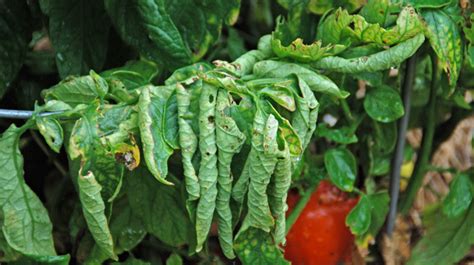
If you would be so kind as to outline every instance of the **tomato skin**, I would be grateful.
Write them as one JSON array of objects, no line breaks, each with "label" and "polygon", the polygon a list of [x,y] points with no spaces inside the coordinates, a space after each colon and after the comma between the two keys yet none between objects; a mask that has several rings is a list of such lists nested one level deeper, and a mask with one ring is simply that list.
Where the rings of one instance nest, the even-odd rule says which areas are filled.
[{"label": "tomato skin", "polygon": [[[349,229],[345,224],[345,219],[347,215],[357,203],[358,198],[349,198],[348,194],[341,191],[327,181],[321,181],[316,192],[312,194],[308,203],[295,223],[292,227],[287,236],[287,243],[285,247],[285,257],[295,265],[335,265],[340,264],[349,258],[354,240],[354,238]],[[289,213],[293,209],[299,198],[298,193],[290,192],[288,196]]]}]

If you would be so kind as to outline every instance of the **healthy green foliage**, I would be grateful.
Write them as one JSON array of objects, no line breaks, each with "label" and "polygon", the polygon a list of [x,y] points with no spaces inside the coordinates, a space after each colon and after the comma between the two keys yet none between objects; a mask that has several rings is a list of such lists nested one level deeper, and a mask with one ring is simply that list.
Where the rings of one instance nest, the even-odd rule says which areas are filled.
[{"label": "healthy green foliage", "polygon": [[336,186],[345,191],[352,191],[356,177],[356,161],[352,153],[348,150],[344,148],[339,148],[335,149],[331,149],[325,152],[324,157],[324,164],[331,180]]}]

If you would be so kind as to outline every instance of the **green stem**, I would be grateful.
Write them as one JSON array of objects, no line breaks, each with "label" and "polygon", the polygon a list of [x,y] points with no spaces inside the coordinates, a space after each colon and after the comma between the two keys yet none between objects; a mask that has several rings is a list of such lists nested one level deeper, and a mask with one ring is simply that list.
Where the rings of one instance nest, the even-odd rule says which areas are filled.
[{"label": "green stem", "polygon": [[354,120],[354,118],[352,114],[349,106],[346,100],[347,99],[341,99],[339,100],[344,114],[346,118],[349,122],[353,122]]},{"label": "green stem", "polygon": [[288,233],[304,209],[310,198],[312,194],[318,186],[319,182],[318,181],[314,183],[304,192],[304,193],[291,212],[286,220],[286,234],[289,234]]},{"label": "green stem", "polygon": [[437,77],[438,67],[436,58],[432,55],[432,64],[433,64],[431,85],[430,90],[430,97],[426,111],[427,115],[426,123],[423,129],[423,135],[420,152],[415,167],[414,171],[409,183],[404,197],[400,205],[401,205],[400,209],[402,214],[407,214],[411,207],[415,199],[418,192],[422,185],[425,174],[428,168],[431,155],[431,151],[433,142],[433,138],[435,130],[436,112],[436,93],[438,84],[437,83],[438,78]]}]

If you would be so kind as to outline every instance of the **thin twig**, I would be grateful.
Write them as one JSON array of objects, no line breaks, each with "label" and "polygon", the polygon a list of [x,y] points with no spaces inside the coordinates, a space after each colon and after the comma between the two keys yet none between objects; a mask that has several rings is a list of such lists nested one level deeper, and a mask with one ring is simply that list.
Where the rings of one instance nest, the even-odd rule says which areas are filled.
[{"label": "thin twig", "polygon": [[399,193],[400,189],[400,170],[404,157],[404,151],[406,139],[405,140],[409,121],[411,108],[411,92],[414,81],[416,69],[416,54],[407,61],[402,89],[403,97],[403,101],[405,108],[405,115],[399,120],[398,137],[394,156],[392,162],[392,170],[390,180],[390,208],[388,216],[386,231],[388,236],[391,236],[394,230],[397,213]]},{"label": "thin twig", "polygon": [[61,175],[65,178],[67,178],[69,174],[68,173],[68,172],[64,167],[57,159],[53,153],[50,150],[43,142],[39,135],[35,131],[31,130],[30,129],[30,133],[32,137],[35,142],[46,155],[56,168]]}]

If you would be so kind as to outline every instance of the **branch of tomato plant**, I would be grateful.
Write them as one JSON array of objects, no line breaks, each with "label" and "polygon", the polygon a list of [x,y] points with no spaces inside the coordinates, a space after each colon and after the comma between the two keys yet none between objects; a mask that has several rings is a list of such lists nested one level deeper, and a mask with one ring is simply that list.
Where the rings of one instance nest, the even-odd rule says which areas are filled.
[{"label": "branch of tomato plant", "polygon": [[403,103],[405,107],[405,115],[399,120],[398,137],[395,152],[392,162],[392,169],[390,179],[390,205],[386,228],[386,232],[390,237],[393,232],[395,224],[398,206],[397,207],[400,188],[400,171],[404,156],[405,141],[411,110],[411,93],[414,82],[416,69],[415,70],[416,64],[417,54],[416,54],[407,60],[402,88],[403,98]]},{"label": "branch of tomato plant", "polygon": [[291,228],[294,224],[304,209],[306,205],[309,201],[310,197],[317,187],[319,183],[319,181],[315,181],[314,183],[310,183],[312,184],[306,189],[304,193],[300,198],[290,214],[286,220],[286,233],[287,235]]},{"label": "branch of tomato plant", "polygon": [[435,128],[436,112],[436,108],[438,72],[438,64],[436,56],[433,52],[431,52],[432,68],[432,75],[430,89],[430,96],[427,109],[426,111],[427,115],[426,123],[423,129],[423,133],[421,146],[412,177],[411,177],[406,191],[400,204],[400,210],[402,214],[407,214],[411,207],[422,184],[424,176],[428,169],[431,153]]},{"label": "branch of tomato plant", "polygon": [[61,175],[65,178],[69,177],[69,176],[68,172],[55,156],[50,150],[44,143],[39,135],[34,130],[30,130],[30,133],[35,143],[39,146],[42,151],[49,159],[53,164]]}]

